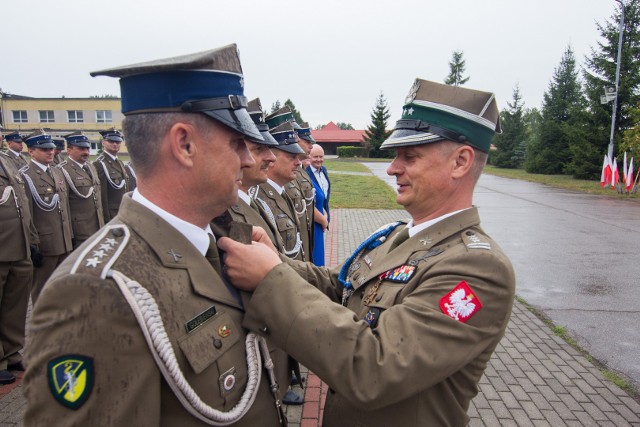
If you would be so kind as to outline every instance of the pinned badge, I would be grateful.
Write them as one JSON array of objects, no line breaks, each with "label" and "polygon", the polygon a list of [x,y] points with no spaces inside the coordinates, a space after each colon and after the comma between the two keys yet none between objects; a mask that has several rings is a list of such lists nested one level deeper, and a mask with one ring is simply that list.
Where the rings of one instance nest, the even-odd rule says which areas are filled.
[{"label": "pinned badge", "polygon": [[223,325],[218,328],[218,334],[221,336],[219,337],[225,338],[231,335],[232,331],[227,325]]},{"label": "pinned badge", "polygon": [[230,392],[234,389],[236,382],[236,371],[235,367],[232,367],[221,375],[220,375],[219,379],[219,383],[222,390],[225,395]]},{"label": "pinned badge", "polygon": [[85,356],[72,354],[59,357],[50,361],[47,366],[47,373],[49,386],[53,396],[60,404],[71,409],[77,409],[85,403],[91,392],[94,380],[93,359]]},{"label": "pinned badge", "polygon": [[456,320],[465,323],[476,313],[483,307],[479,299],[464,280],[459,283],[459,284],[441,299],[439,305],[443,313]]}]

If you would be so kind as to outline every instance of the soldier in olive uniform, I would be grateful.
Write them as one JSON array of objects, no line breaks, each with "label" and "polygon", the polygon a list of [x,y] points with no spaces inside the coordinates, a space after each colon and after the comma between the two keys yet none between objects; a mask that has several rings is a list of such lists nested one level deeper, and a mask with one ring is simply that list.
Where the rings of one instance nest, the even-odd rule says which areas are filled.
[{"label": "soldier in olive uniform", "polygon": [[17,379],[11,371],[24,371],[20,352],[24,345],[26,316],[29,298],[29,289],[32,281],[33,267],[30,257],[30,243],[34,245],[38,243],[29,208],[29,201],[25,192],[22,179],[9,154],[0,153],[0,239],[1,243],[0,248],[0,384],[9,384]]},{"label": "soldier in olive uniform", "polygon": [[137,186],[137,178],[132,164],[131,161],[127,161],[129,162],[125,163],[125,168],[127,173],[129,177],[130,187],[130,191],[133,191]]},{"label": "soldier in olive uniform", "polygon": [[102,139],[103,152],[93,163],[97,171],[101,187],[102,204],[103,208],[105,225],[107,223],[117,215],[123,195],[131,190],[132,184],[130,181],[130,176],[123,162],[116,156],[120,150],[123,139],[122,133],[115,129],[100,132]]},{"label": "soldier in olive uniform", "polygon": [[6,153],[13,162],[18,170],[27,165],[28,162],[23,153],[23,140],[21,135],[17,132],[13,132],[5,135],[5,139],[7,144],[7,148]]},{"label": "soldier in olive uniform", "polygon": [[31,292],[32,301],[35,304],[46,281],[56,268],[67,256],[72,250],[72,234],[67,187],[63,173],[52,165],[55,146],[50,135],[41,130],[33,133],[25,139],[31,159],[28,165],[20,170],[28,193],[31,199],[33,221],[39,237],[39,244],[38,249],[42,256],[41,266],[34,264],[34,271]]},{"label": "soldier in olive uniform", "polygon": [[57,166],[65,160],[65,154],[63,153],[65,149],[65,139],[62,137],[52,137],[52,140],[55,145],[54,154],[54,158],[52,166]]},{"label": "soldier in olive uniform", "polygon": [[104,225],[104,217],[102,203],[100,182],[95,167],[88,161],[89,157],[90,143],[87,137],[80,132],[75,132],[66,136],[68,159],[57,165],[64,175],[69,191],[69,201],[73,235],[73,248],[76,248]]},{"label": "soldier in olive uniform", "polygon": [[[293,204],[298,223],[300,235],[304,252],[304,261],[310,261],[313,241],[313,205],[314,199],[313,186],[301,163],[296,174],[296,178],[288,183],[284,186],[286,192]],[[305,151],[300,156],[303,161],[308,155],[311,145],[311,141],[300,139],[303,134],[307,139],[311,136],[309,129],[303,129],[295,120],[290,108],[285,106],[265,117],[265,123],[272,129],[273,129],[284,123],[291,123],[298,138],[298,145]]]},{"label": "soldier in olive uniform", "polygon": [[297,143],[298,141],[291,122],[284,122],[269,131],[279,144],[274,149],[276,160],[268,170],[268,181],[258,186],[254,196],[256,202],[264,212],[265,219],[280,236],[284,246],[278,250],[292,259],[305,260],[305,255],[298,219],[296,212],[301,211],[304,205],[299,200],[297,204],[287,195],[285,189],[295,178],[297,169],[301,163],[299,156],[305,153]]},{"label": "soldier in olive uniform", "polygon": [[244,245],[220,238],[219,247],[226,252],[225,261],[229,278],[245,290],[255,290],[249,304],[245,304],[245,327],[269,334],[270,339],[321,377],[330,386],[322,419],[325,426],[463,426],[469,423],[467,412],[471,399],[478,393],[478,383],[509,321],[515,288],[514,268],[503,251],[481,228],[477,209],[472,205],[473,189],[483,169],[494,133],[499,130],[499,115],[494,94],[417,79],[406,101],[402,118],[382,147],[396,149],[396,156],[386,172],[396,177],[398,188],[397,200],[413,218],[408,224],[400,222],[383,227],[360,245],[344,265],[333,270],[276,256],[272,249],[260,244]]},{"label": "soldier in olive uniform", "polygon": [[24,381],[27,406],[24,425],[70,425],[191,426],[220,425],[277,427],[281,414],[276,385],[269,370],[261,371],[260,360],[268,356],[264,341],[242,328],[243,308],[235,289],[221,278],[221,261],[209,223],[236,202],[243,170],[255,164],[243,139],[262,139],[246,111],[242,70],[235,44],[215,50],[96,72],[92,74],[119,77],[129,152],[139,178],[137,189],[124,197],[119,214],[91,238],[58,269],[45,288],[33,313],[27,348],[27,370]]},{"label": "soldier in olive uniform", "polygon": [[[296,176],[296,183],[301,192],[306,205],[305,215],[301,222],[301,228],[303,228],[303,220],[307,230],[309,244],[308,245],[307,261],[311,261],[314,244],[314,221],[315,199],[315,191],[313,183],[306,169],[307,165],[300,166]],[[304,151],[308,162],[311,150],[315,140],[311,134],[310,126],[307,122],[303,122],[297,132],[299,140],[299,144]]]}]

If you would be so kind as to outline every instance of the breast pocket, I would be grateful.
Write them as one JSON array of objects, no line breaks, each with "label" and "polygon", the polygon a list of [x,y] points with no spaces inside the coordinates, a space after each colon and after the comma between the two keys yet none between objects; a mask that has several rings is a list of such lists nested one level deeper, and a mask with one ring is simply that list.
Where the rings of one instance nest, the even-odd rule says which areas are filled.
[{"label": "breast pocket", "polygon": [[[386,283],[383,282],[379,287],[375,295],[369,303],[368,306],[364,306],[362,317],[369,325],[372,329],[376,327],[382,314],[389,308],[399,303],[401,299],[400,293],[404,286],[404,284]],[[364,299],[371,292],[374,285],[367,287],[364,292]]]}]

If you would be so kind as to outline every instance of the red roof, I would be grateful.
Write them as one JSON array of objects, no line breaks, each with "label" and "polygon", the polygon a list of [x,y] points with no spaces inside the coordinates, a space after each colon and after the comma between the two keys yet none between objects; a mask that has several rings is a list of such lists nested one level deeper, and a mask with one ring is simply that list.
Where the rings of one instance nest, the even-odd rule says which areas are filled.
[{"label": "red roof", "polygon": [[365,130],[342,130],[333,122],[329,122],[322,130],[311,130],[312,137],[318,142],[324,142],[341,143],[345,142],[354,143],[360,143],[365,135]]}]

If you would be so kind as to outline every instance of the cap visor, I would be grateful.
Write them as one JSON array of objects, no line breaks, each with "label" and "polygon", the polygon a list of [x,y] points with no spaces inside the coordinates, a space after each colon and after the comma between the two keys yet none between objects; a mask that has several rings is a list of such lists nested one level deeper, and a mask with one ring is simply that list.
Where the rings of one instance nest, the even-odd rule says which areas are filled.
[{"label": "cap visor", "polygon": [[420,145],[445,140],[442,136],[426,132],[421,132],[413,130],[403,129],[393,131],[393,132],[385,142],[381,145],[380,149],[389,149],[397,147]]},{"label": "cap visor", "polygon": [[241,109],[231,110],[226,109],[202,111],[200,112],[244,135],[254,142],[262,142],[264,139],[245,108],[239,108]]}]

